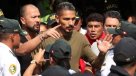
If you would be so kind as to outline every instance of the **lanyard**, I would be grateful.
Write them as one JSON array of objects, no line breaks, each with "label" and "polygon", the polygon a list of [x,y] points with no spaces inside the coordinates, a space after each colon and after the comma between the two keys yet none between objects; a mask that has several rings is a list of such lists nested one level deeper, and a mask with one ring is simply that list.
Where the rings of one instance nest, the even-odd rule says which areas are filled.
[{"label": "lanyard", "polygon": [[12,50],[9,50],[12,55],[16,57],[16,56],[13,52]]}]

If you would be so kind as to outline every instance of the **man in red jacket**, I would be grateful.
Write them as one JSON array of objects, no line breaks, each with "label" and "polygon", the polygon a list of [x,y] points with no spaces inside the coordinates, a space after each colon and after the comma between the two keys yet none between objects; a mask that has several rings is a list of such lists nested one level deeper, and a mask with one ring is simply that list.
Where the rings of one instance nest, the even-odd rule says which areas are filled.
[{"label": "man in red jacket", "polygon": [[[87,25],[87,33],[85,35],[87,38],[91,46],[95,41],[96,43],[97,38],[99,40],[103,40],[105,36],[104,27],[104,23],[103,25],[104,21],[104,18],[101,14],[97,13],[93,13],[89,15],[86,21]],[[80,62],[80,67],[81,71],[84,71],[86,66],[83,60],[81,58],[80,60],[79,64]],[[99,53],[99,51],[97,47],[96,46],[98,45],[94,44],[94,46],[89,47],[92,48],[90,47],[96,48],[94,52],[93,50],[94,54],[98,55]]]},{"label": "man in red jacket", "polygon": [[[104,21],[104,18],[101,14],[97,13],[93,13],[89,15],[86,21],[87,25],[87,33],[85,34],[87,38],[90,43],[90,45],[94,46],[92,44],[97,40],[103,40],[105,36],[104,27],[104,23],[103,25]],[[97,54],[97,53],[96,52],[96,54]]]}]

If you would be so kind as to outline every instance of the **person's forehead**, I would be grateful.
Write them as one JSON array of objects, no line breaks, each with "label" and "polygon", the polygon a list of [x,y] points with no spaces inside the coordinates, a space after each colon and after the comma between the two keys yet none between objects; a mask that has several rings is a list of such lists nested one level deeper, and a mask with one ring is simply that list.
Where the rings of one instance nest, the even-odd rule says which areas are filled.
[{"label": "person's forehead", "polygon": [[106,18],[105,23],[106,24],[111,24],[116,25],[114,24],[119,24],[119,20],[117,18],[113,18],[110,17]]},{"label": "person's forehead", "polygon": [[26,9],[24,14],[27,15],[40,15],[40,13],[38,9],[39,8],[33,7],[30,7],[26,8]]},{"label": "person's forehead", "polygon": [[86,24],[91,25],[102,25],[102,22],[94,21],[90,21]]},{"label": "person's forehead", "polygon": [[76,12],[73,10],[63,10],[61,11],[59,16],[60,16],[63,17],[61,16],[66,17],[76,17]]}]

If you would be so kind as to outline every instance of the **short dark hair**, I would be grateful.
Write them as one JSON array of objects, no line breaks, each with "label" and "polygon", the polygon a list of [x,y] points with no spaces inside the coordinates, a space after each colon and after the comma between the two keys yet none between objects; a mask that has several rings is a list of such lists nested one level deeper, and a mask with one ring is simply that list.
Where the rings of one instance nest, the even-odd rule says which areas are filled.
[{"label": "short dark hair", "polygon": [[87,23],[91,21],[97,21],[103,23],[104,23],[104,19],[103,15],[102,15],[98,13],[92,13],[87,17],[86,22]]},{"label": "short dark hair", "polygon": [[10,34],[11,33],[6,33],[0,32],[0,42],[3,40],[9,39],[8,38]]},{"label": "short dark hair", "polygon": [[56,7],[59,3],[68,1],[66,0],[53,0],[55,1],[51,0],[50,4],[52,4],[53,12],[57,11],[56,10]]},{"label": "short dark hair", "polygon": [[75,11],[75,8],[72,3],[66,2],[61,2],[61,3],[57,5],[56,10],[56,14],[59,15],[62,10],[71,10]]},{"label": "short dark hair", "polygon": [[70,59],[71,58],[59,59],[52,56],[53,60],[54,60],[56,65],[58,65],[67,69],[70,69],[70,61],[69,63]]},{"label": "short dark hair", "polygon": [[23,17],[25,12],[25,9],[28,4],[23,6],[20,8],[20,17]]},{"label": "short dark hair", "polygon": [[110,17],[113,18],[117,18],[119,21],[120,23],[121,19],[121,16],[119,12],[117,11],[107,11],[104,15],[106,21],[106,18]]}]

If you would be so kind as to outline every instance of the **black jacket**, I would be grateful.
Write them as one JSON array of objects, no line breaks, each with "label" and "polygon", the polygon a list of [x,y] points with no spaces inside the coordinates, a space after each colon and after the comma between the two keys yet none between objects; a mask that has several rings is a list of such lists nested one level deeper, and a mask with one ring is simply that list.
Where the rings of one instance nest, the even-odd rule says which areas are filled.
[{"label": "black jacket", "polygon": [[126,71],[122,68],[118,66],[114,66],[112,65],[110,70],[111,70],[110,74],[107,76],[130,76],[127,71]]}]

